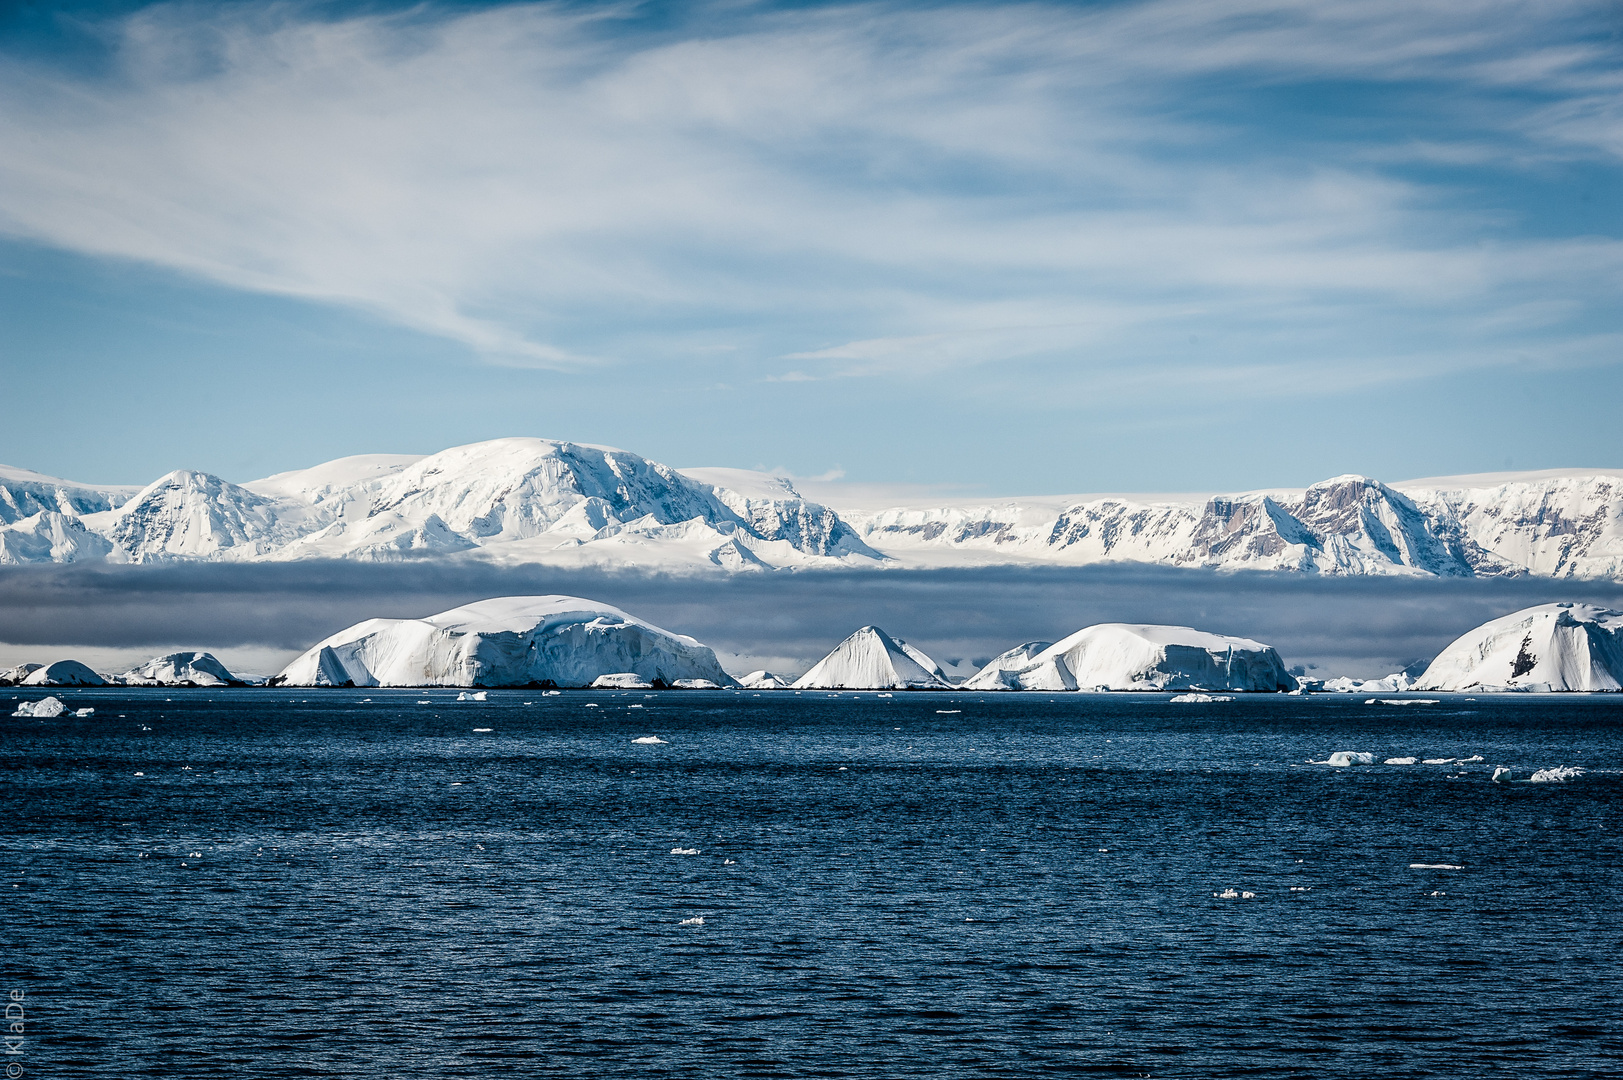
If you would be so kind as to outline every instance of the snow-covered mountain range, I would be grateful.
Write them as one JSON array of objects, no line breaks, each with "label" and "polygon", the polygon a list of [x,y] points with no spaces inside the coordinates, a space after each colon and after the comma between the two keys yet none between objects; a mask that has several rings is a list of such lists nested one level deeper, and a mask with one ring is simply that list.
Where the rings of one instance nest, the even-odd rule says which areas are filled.
[{"label": "snow-covered mountain range", "polygon": [[424,557],[501,563],[737,571],[838,566],[904,567],[1121,562],[1353,575],[1484,576],[1513,575],[1623,579],[1623,470],[1582,470],[1455,477],[1390,484],[1348,474],[1301,489],[1224,495],[1031,497],[883,507],[832,507],[805,497],[787,478],[737,469],[677,469],[613,448],[533,438],[508,438],[453,448],[427,457],[380,455],[352,457],[239,485],[208,474],[179,469],[142,488],[90,485],[0,466],[0,565],[91,560],[130,563],[194,560],[402,559]]}]

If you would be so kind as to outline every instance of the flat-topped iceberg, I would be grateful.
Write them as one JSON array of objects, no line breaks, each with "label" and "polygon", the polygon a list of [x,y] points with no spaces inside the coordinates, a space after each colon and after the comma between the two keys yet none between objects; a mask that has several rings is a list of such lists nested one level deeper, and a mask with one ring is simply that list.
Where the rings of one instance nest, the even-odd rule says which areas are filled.
[{"label": "flat-topped iceberg", "polygon": [[216,686],[243,685],[244,681],[236,677],[211,653],[191,651],[174,653],[155,658],[117,677],[119,681],[128,685],[193,686],[205,687]]},{"label": "flat-topped iceberg", "polygon": [[861,628],[846,638],[825,657],[791,685],[796,689],[950,689],[938,665],[925,653],[871,625]]},{"label": "flat-topped iceberg", "polygon": [[549,595],[492,598],[421,619],[374,619],[359,623],[313,646],[271,680],[273,685],[328,686],[532,686],[587,687],[605,676],[652,685],[671,685],[682,679],[704,679],[726,687],[734,685],[709,648],[692,638],[674,634],[601,602],[569,596]]},{"label": "flat-topped iceberg", "polygon": [[1111,623],[1086,627],[1039,652],[1024,665],[1011,668],[990,665],[964,684],[967,690],[1031,690],[1064,691],[1093,688],[1116,690],[1223,690],[1275,692],[1293,689],[1295,684],[1274,648],[1253,640],[1210,633],[1186,627]]},{"label": "flat-topped iceberg", "polygon": [[1623,612],[1583,604],[1559,603],[1530,607],[1485,623],[1452,642],[1433,661],[1414,686],[1419,690],[1616,691],[1623,687]]}]

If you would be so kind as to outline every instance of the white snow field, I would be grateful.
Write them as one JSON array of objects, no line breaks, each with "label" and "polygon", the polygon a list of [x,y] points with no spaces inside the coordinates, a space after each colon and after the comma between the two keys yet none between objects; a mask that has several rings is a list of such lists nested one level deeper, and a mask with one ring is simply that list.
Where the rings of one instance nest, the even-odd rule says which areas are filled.
[{"label": "white snow field", "polygon": [[1525,573],[1556,577],[1623,579],[1623,471],[1598,469],[1438,478],[1389,485],[1357,474],[1338,477],[1307,487],[1235,494],[1039,496],[836,509],[807,498],[786,478],[735,468],[676,469],[615,448],[535,438],[506,438],[452,448],[426,457],[381,454],[349,457],[239,485],[199,471],[177,470],[143,488],[88,485],[0,465],[0,563],[429,558],[565,566],[622,566],[742,573],[782,567],[922,567],[1122,561],[1180,566],[1357,575],[1480,576]]},{"label": "white snow field", "polygon": [[692,638],[671,633],[611,606],[579,597],[548,595],[492,598],[420,619],[374,619],[359,623],[313,646],[272,679],[274,685],[327,686],[522,686],[551,683],[560,687],[586,687],[606,676],[612,685],[671,683],[685,679],[704,679],[722,686],[736,685],[718,663],[711,649]]},{"label": "white snow field", "polygon": [[243,681],[234,676],[212,653],[192,651],[174,653],[152,659],[141,665],[115,677],[115,681],[128,685],[173,685],[214,686],[240,685]]},{"label": "white snow field", "polygon": [[789,687],[789,682],[782,677],[769,671],[763,669],[750,672],[740,678],[737,682],[741,688],[754,690],[773,689],[785,689]]},{"label": "white snow field", "polygon": [[935,662],[922,652],[870,625],[862,627],[845,639],[826,656],[791,685],[795,689],[949,689],[950,685]]},{"label": "white snow field", "polygon": [[1209,633],[1185,627],[1110,623],[1086,627],[1035,654],[1023,667],[994,667],[1002,657],[966,682],[965,690],[1025,690],[1070,691],[1081,689],[1130,690],[1224,690],[1273,692],[1293,690],[1296,686],[1273,647],[1248,639]]},{"label": "white snow field", "polygon": [[1457,638],[1434,659],[1414,685],[1417,690],[1469,691],[1615,691],[1623,687],[1623,612],[1582,604],[1558,603],[1533,606],[1490,621]]}]

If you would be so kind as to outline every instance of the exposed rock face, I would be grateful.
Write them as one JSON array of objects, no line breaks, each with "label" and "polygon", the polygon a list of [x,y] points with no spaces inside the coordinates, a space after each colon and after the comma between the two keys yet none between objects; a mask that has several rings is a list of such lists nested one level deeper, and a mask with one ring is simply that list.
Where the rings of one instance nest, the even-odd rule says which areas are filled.
[{"label": "exposed rock face", "polygon": [[373,619],[356,625],[313,646],[272,680],[273,684],[316,686],[530,686],[587,687],[603,676],[669,686],[682,679],[705,679],[722,686],[736,685],[722,669],[710,649],[689,637],[673,634],[608,605],[575,597],[553,596],[506,597],[478,602],[422,619]]},{"label": "exposed rock face", "polygon": [[1274,648],[1248,639],[1212,634],[1185,627],[1126,624],[1099,624],[1082,629],[1036,654],[1024,666],[987,668],[964,684],[964,689],[1068,691],[1082,689],[1135,690],[1225,690],[1278,692],[1296,688]]},{"label": "exposed rock face", "polygon": [[873,626],[864,626],[845,639],[792,685],[794,689],[950,689],[938,665],[925,654]]},{"label": "exposed rock face", "polygon": [[1623,684],[1623,613],[1588,605],[1563,603],[1534,606],[1491,621],[1461,636],[1440,653],[1414,685],[1417,690],[1466,691],[1477,690],[1588,691],[1617,691]]}]

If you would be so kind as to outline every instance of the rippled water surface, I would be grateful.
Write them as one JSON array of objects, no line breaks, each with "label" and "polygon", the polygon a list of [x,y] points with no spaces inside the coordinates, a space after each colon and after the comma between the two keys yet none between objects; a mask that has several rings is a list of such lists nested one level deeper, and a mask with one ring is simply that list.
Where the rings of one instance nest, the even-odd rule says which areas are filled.
[{"label": "rippled water surface", "polygon": [[[1174,704],[1164,695],[767,694],[494,692],[481,704],[441,691],[95,691],[61,695],[93,716],[3,721],[6,979],[28,1004],[23,1076],[995,1077],[1071,1073],[1134,1076],[1620,1076],[1623,1056],[1623,698],[1486,698],[1397,706],[1344,697]],[[1340,750],[1480,763],[1338,768],[1308,763]],[[1566,784],[1493,783],[1493,767],[1587,769]]]}]

